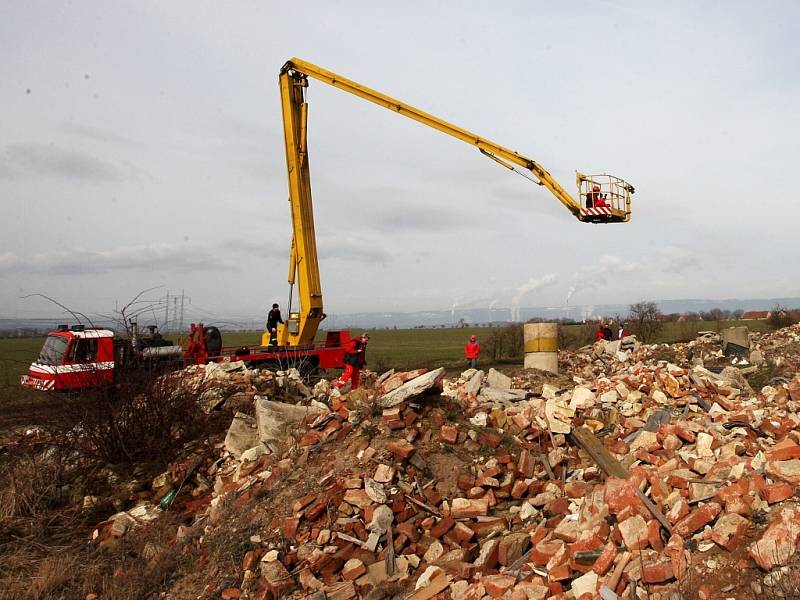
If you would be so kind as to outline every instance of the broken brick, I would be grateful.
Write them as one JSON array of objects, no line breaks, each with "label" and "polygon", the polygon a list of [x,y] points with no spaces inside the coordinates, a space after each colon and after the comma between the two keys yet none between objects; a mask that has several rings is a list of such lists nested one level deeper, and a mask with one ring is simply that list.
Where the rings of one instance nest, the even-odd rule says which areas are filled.
[{"label": "broken brick", "polygon": [[682,537],[686,537],[694,533],[715,519],[721,510],[721,506],[715,502],[710,502],[694,511],[677,523],[673,529],[674,533]]},{"label": "broken brick", "polygon": [[720,546],[731,552],[737,548],[742,537],[749,525],[749,520],[737,514],[725,514],[718,519],[712,530],[711,539]]},{"label": "broken brick", "polygon": [[489,506],[488,500],[482,499],[476,499],[456,498],[451,501],[450,515],[453,519],[470,518],[487,515]]},{"label": "broken brick", "polygon": [[456,444],[458,437],[458,428],[454,426],[445,425],[440,428],[439,436],[442,442],[450,444]]}]

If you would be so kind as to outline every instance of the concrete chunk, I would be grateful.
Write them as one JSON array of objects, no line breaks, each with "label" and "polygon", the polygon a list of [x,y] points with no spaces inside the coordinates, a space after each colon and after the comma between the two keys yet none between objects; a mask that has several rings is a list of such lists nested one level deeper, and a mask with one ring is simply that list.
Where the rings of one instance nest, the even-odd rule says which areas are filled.
[{"label": "concrete chunk", "polygon": [[234,416],[225,438],[224,445],[226,450],[232,454],[235,458],[239,459],[245,451],[259,445],[259,439],[256,419],[244,413],[237,412]]},{"label": "concrete chunk", "polygon": [[254,446],[259,440],[274,452],[281,450],[285,446],[290,428],[302,422],[307,416],[321,414],[323,410],[317,407],[294,405],[271,401],[264,397],[255,396],[255,408],[258,438]]},{"label": "concrete chunk", "polygon": [[488,386],[492,388],[505,390],[511,388],[512,382],[511,378],[493,368],[490,368],[488,374],[486,381]]},{"label": "concrete chunk", "polygon": [[396,389],[382,396],[378,401],[379,406],[385,408],[391,407],[401,403],[408,399],[421,395],[430,390],[440,385],[446,370],[442,367],[408,381]]}]

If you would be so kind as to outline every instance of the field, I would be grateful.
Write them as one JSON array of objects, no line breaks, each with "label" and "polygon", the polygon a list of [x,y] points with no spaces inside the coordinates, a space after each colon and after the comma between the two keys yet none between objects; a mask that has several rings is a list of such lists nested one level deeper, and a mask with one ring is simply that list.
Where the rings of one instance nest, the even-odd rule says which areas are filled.
[{"label": "field", "polygon": [[0,339],[0,431],[12,426],[29,424],[29,418],[30,412],[40,406],[46,404],[47,399],[41,394],[22,388],[19,382],[20,375],[27,372],[29,365],[38,354],[42,346],[43,338],[23,338],[21,339]]}]

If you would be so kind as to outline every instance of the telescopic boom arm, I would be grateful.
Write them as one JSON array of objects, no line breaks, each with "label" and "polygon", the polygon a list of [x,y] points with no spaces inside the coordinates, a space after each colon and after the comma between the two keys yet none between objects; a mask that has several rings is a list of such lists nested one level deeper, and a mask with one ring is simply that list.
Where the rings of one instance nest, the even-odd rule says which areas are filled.
[{"label": "telescopic boom arm", "polygon": [[[314,228],[307,141],[308,107],[304,95],[310,77],[421,123],[476,147],[483,154],[507,168],[523,175],[514,167],[522,167],[532,174],[536,183],[545,187],[580,221],[599,223],[624,222],[630,221],[630,197],[634,188],[623,180],[609,175],[589,176],[577,173],[578,193],[577,201],[538,163],[502,146],[414,107],[327,70],[297,58],[291,58],[281,69],[279,80],[282,107],[291,210],[294,236],[292,242],[288,280],[292,287],[297,281],[301,310],[293,313],[291,307],[287,323],[278,330],[278,344],[295,346],[312,343],[321,321],[324,317]],[[600,185],[610,204],[602,209],[581,207],[580,198],[583,193],[589,194],[593,185]]]}]

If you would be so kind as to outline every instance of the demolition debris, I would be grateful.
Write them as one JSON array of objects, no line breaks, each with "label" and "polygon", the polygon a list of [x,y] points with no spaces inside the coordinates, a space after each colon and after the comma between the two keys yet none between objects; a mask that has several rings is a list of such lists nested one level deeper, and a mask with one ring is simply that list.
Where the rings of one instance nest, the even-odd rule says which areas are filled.
[{"label": "demolition debris", "polygon": [[[778,581],[798,559],[800,512],[795,493],[800,485],[800,325],[768,334],[708,333],[685,345],[641,345],[632,337],[559,354],[563,375],[518,369],[508,374],[472,369],[448,378],[444,369],[366,374],[364,388],[341,394],[325,379],[309,387],[297,373],[247,369],[245,362],[189,367],[183,382],[197,393],[203,411],[225,407],[235,414],[223,442],[188,444],[182,460],[152,481],[150,492],[138,493],[138,502],[96,526],[91,539],[99,546],[113,544],[135,528],[147,527],[166,510],[180,511],[184,520],[173,543],[201,565],[210,539],[243,515],[268,515],[259,532],[242,540],[241,577],[234,583],[208,575],[201,598],[224,598],[338,600],[399,597],[414,600],[432,599],[669,598],[691,579],[702,594],[741,598]],[[775,376],[754,389],[746,378],[773,369],[793,377]]]}]

